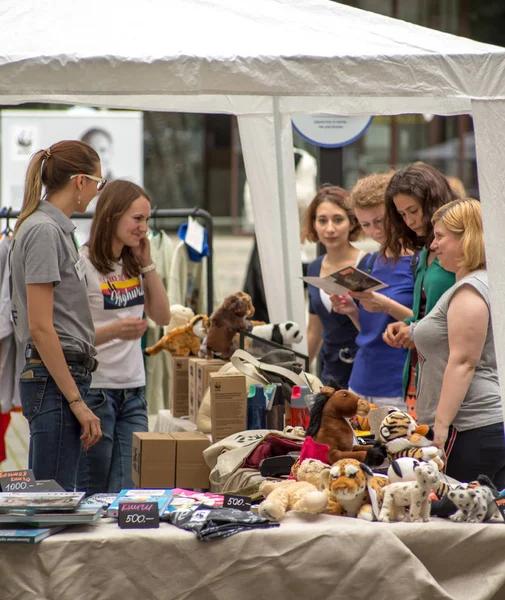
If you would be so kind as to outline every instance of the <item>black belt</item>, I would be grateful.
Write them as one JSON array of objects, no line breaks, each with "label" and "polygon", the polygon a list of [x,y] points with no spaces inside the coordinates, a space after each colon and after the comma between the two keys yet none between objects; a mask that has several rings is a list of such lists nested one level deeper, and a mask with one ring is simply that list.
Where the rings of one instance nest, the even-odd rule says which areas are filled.
[{"label": "black belt", "polygon": [[[68,363],[75,363],[80,365],[92,372],[93,372],[97,369],[98,363],[96,359],[82,352],[70,351],[63,350],[63,352],[65,359]],[[37,350],[33,347],[28,345],[25,350],[25,359],[29,359],[42,360],[42,359]]]}]

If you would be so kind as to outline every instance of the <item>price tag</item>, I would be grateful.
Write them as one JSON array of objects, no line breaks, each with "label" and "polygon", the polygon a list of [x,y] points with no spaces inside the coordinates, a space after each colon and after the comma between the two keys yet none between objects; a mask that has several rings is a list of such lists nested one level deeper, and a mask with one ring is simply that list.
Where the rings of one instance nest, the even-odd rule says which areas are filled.
[{"label": "price tag", "polygon": [[228,508],[234,508],[243,511],[249,511],[251,507],[251,497],[229,494],[224,494],[223,507]]},{"label": "price tag", "polygon": [[185,238],[184,240],[186,244],[192,248],[197,252],[201,254],[203,250],[204,240],[204,227],[197,221],[191,217],[188,217],[188,224]]},{"label": "price tag", "polygon": [[505,520],[505,497],[499,497],[494,500],[503,519]]},{"label": "price tag", "polygon": [[19,471],[8,471],[0,473],[0,487],[3,492],[24,492],[32,489],[36,487],[36,482],[32,470],[23,470]]},{"label": "price tag", "polygon": [[119,527],[124,528],[159,528],[159,508],[157,502],[126,502],[119,502],[118,521]]}]

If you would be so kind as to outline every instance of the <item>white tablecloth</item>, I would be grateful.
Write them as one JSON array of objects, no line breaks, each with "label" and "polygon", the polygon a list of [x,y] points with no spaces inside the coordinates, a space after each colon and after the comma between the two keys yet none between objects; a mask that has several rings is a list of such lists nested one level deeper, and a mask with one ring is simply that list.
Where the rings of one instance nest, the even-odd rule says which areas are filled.
[{"label": "white tablecloth", "polygon": [[332,599],[417,600],[499,600],[505,597],[505,527],[501,524],[459,524],[433,518],[428,524],[393,524],[371,523],[349,518],[324,515],[307,516],[290,513],[278,528],[246,531],[225,539],[208,542],[198,542],[193,534],[164,523],[157,529],[120,530],[114,520],[107,519],[98,524],[68,529],[37,544],[0,544],[0,597],[4,600],[183,600],[246,600],[283,599],[326,600]]}]

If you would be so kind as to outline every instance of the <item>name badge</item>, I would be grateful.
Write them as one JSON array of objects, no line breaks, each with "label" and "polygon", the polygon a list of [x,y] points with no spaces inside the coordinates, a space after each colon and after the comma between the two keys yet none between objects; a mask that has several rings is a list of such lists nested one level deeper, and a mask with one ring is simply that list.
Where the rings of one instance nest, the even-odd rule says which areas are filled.
[{"label": "name badge", "polygon": [[85,276],[86,272],[86,268],[85,263],[83,258],[81,257],[75,264],[75,269],[77,273],[79,280],[82,280]]}]

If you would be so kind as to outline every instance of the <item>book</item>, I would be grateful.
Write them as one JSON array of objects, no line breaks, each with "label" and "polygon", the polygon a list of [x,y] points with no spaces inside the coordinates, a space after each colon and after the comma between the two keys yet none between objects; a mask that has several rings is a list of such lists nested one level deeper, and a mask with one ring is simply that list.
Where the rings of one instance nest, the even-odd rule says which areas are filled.
[{"label": "book", "polygon": [[79,506],[81,507],[97,506],[101,506],[106,510],[112,502],[116,499],[117,495],[116,493],[96,493],[82,500]]},{"label": "book", "polygon": [[24,524],[37,527],[41,527],[54,524],[63,525],[90,523],[95,521],[103,515],[103,509],[101,506],[79,507],[71,511],[31,513],[33,514],[23,513],[18,514],[14,512],[0,514],[0,525],[4,523],[15,524]]},{"label": "book", "polygon": [[64,524],[59,526],[56,526],[44,528],[28,528],[20,529],[16,528],[6,529],[0,529],[0,542],[19,543],[37,543],[50,536],[64,529]]},{"label": "book", "polygon": [[107,510],[107,516],[116,518],[118,517],[119,505],[120,502],[130,502],[134,503],[149,502],[157,502],[158,504],[160,517],[161,516],[172,499],[173,489],[135,489],[131,490],[125,489],[118,494],[113,502],[109,506]]},{"label": "book", "polygon": [[224,496],[220,494],[214,494],[207,492],[197,492],[192,490],[188,490],[180,488],[174,488],[173,492],[173,496],[165,511],[165,514],[179,510],[186,510],[198,505],[202,505],[213,507],[223,507]]},{"label": "book", "polygon": [[330,294],[337,295],[347,295],[349,291],[353,292],[376,291],[389,286],[365,272],[352,266],[347,266],[325,277],[318,277],[306,276],[301,278],[306,282],[325,291]]},{"label": "book", "polygon": [[85,492],[6,492],[0,494],[0,513],[10,512],[17,511],[15,512],[37,513],[47,511],[53,512],[58,510],[65,511],[75,510],[85,495]]}]

